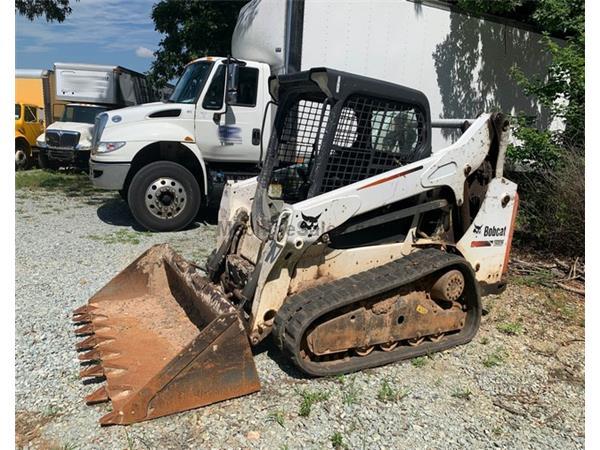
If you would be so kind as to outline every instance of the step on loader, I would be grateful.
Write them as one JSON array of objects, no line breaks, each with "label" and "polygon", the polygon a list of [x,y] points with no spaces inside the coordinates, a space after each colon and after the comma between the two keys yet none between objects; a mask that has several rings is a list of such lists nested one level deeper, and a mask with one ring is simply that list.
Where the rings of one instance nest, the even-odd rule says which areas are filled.
[{"label": "step on loader", "polygon": [[251,349],[271,334],[284,355],[309,376],[329,376],[365,369],[439,351],[469,342],[478,330],[481,314],[481,296],[503,291],[518,200],[517,185],[502,176],[510,123],[501,113],[484,114],[470,123],[453,145],[432,152],[429,102],[421,92],[393,84],[325,68],[317,69],[271,78],[269,90],[278,108],[259,177],[227,184],[222,198],[216,247],[203,268],[186,261],[164,244],[150,248],[73,314],[77,335],[85,338],[76,346],[83,366],[82,376],[106,383],[86,398],[88,404],[111,401],[114,410],[100,419],[101,425],[134,423],[253,393],[261,389]]}]

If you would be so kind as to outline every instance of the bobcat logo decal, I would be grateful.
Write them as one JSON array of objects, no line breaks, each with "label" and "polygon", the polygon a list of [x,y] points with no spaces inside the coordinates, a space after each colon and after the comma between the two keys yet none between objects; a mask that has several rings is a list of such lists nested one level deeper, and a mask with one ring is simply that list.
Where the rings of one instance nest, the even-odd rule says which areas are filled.
[{"label": "bobcat logo decal", "polygon": [[301,229],[306,230],[310,233],[314,231],[317,231],[319,227],[318,223],[318,219],[319,219],[322,213],[317,216],[314,217],[305,215],[304,213],[301,213],[303,221],[299,225]]},{"label": "bobcat logo decal", "polygon": [[481,229],[483,225],[475,225],[474,223],[474,227],[473,232],[475,234],[479,234],[481,231]]}]

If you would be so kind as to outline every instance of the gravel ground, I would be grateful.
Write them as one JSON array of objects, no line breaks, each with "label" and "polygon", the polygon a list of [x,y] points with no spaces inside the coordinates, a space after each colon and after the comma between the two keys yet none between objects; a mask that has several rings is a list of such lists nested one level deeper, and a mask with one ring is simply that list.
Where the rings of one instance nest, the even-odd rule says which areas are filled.
[{"label": "gravel ground", "polygon": [[[43,191],[18,190],[16,202],[16,446],[20,448],[104,449],[141,448],[259,448],[263,449],[296,448],[414,448],[584,448],[584,345],[583,300],[565,292],[530,286],[528,280],[516,279],[502,296],[484,299],[486,314],[480,332],[471,344],[434,355],[342,377],[326,379],[306,379],[284,360],[269,339],[254,351],[262,389],[260,393],[133,426],[101,428],[96,421],[110,409],[108,404],[86,407],[82,398],[95,389],[78,379],[79,366],[74,349],[76,341],[69,313],[84,302],[146,248],[166,241],[188,258],[202,262],[214,245],[216,225],[205,222],[179,233],[152,234],[138,232],[125,204],[111,193],[77,197]],[[300,415],[301,401],[311,393],[321,396],[306,417]]]}]

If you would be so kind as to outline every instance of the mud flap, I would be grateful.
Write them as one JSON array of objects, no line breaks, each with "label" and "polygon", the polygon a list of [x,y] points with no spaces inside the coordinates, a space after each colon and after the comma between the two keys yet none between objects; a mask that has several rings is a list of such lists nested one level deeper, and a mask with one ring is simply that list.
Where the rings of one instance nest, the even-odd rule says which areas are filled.
[{"label": "mud flap", "polygon": [[198,269],[175,253],[166,244],[151,248],[119,274],[89,300],[88,304],[74,311],[73,321],[83,325],[74,332],[87,338],[77,345],[80,360],[91,365],[81,371],[81,376],[98,380],[105,379],[107,383],[86,398],[88,405],[111,400],[114,410],[100,419],[102,425],[134,423],[206,405],[259,391],[260,386],[245,328],[236,310],[228,301],[220,289],[202,276]]}]

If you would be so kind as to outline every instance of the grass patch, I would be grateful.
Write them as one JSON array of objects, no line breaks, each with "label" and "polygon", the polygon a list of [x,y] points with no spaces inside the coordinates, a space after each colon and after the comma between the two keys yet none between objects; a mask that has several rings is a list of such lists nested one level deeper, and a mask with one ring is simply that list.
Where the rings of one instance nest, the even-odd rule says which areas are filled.
[{"label": "grass patch", "polygon": [[275,411],[268,414],[268,420],[271,421],[275,422],[282,427],[286,427],[284,426],[285,418],[284,413],[281,411]]},{"label": "grass patch", "polygon": [[487,345],[490,341],[488,337],[483,337],[480,341],[481,344],[483,345]]},{"label": "grass patch", "polygon": [[343,449],[347,449],[348,448],[346,444],[344,443],[343,436],[340,432],[335,432],[330,436],[330,440],[333,448],[337,450]]},{"label": "grass patch", "polygon": [[455,389],[451,394],[452,397],[466,400],[470,400],[471,399],[472,393],[469,388],[464,388],[466,389]]},{"label": "grass patch", "polygon": [[86,196],[92,193],[97,193],[102,191],[94,188],[86,173],[71,171],[53,171],[38,169],[33,170],[15,172],[15,189],[19,190],[23,189],[57,191],[63,191],[71,195]]},{"label": "grass patch", "polygon": [[305,390],[299,392],[302,398],[300,405],[299,412],[299,416],[303,417],[307,417],[310,415],[312,408],[315,404],[319,402],[326,401],[329,397],[329,393],[325,392],[313,392]]},{"label": "grass patch", "polygon": [[109,234],[101,235],[88,235],[87,237],[92,240],[100,241],[106,244],[132,244],[136,245],[140,243],[143,236],[148,236],[152,234],[149,232],[141,232],[125,230],[120,230]]},{"label": "grass patch", "polygon": [[427,361],[425,356],[419,356],[421,357],[416,357],[411,359],[411,363],[414,367],[419,368],[423,367],[426,365]]},{"label": "grass patch", "polygon": [[378,400],[385,402],[392,402],[399,401],[405,398],[409,393],[409,389],[397,389],[393,387],[387,379],[384,379],[377,395]]},{"label": "grass patch", "polygon": [[507,355],[503,348],[499,347],[492,353],[487,355],[483,361],[483,365],[488,368],[498,366],[505,362]]},{"label": "grass patch", "polygon": [[521,323],[513,322],[505,322],[497,325],[497,330],[505,334],[510,335],[518,335],[522,333],[523,327]]},{"label": "grass patch", "polygon": [[548,287],[553,287],[553,281],[554,277],[550,271],[551,270],[541,269],[526,275],[512,275],[509,282],[513,284],[518,285],[532,287],[538,287],[541,285]]}]

